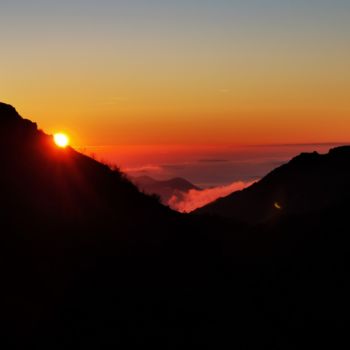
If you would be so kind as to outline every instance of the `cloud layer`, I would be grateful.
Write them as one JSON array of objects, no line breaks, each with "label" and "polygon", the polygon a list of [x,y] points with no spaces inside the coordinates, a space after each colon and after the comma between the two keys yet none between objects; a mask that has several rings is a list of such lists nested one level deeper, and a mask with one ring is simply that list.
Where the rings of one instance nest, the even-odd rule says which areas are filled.
[{"label": "cloud layer", "polygon": [[180,192],[175,195],[173,195],[167,203],[171,208],[180,212],[184,212],[188,213],[209,203],[221,197],[225,197],[233,192],[241,190],[249,186],[256,181],[236,181],[228,185],[215,187],[202,190],[190,190],[188,193]]}]

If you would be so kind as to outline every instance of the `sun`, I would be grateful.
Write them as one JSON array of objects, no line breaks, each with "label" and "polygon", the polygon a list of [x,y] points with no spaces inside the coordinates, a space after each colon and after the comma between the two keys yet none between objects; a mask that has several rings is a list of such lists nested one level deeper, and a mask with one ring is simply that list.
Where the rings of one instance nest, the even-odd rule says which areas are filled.
[{"label": "sun", "polygon": [[54,135],[54,141],[57,146],[61,148],[64,148],[68,146],[69,144],[69,138],[66,134],[62,133],[57,133],[55,134]]}]

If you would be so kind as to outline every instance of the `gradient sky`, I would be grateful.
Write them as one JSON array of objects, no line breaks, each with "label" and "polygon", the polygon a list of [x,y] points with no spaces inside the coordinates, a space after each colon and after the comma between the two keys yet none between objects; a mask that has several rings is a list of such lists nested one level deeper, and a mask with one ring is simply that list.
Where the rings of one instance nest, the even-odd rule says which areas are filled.
[{"label": "gradient sky", "polygon": [[268,144],[275,143],[340,142],[350,140],[350,0],[149,0],[0,0],[0,100],[15,105],[21,114],[37,121],[40,127],[50,133],[63,129],[70,133],[74,146],[125,145]]}]

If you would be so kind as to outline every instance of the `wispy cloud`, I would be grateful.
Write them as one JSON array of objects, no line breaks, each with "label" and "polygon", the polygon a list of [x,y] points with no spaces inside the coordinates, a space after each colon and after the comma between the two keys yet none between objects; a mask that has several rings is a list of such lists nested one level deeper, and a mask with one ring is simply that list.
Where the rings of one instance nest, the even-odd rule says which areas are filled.
[{"label": "wispy cloud", "polygon": [[202,190],[191,190],[186,193],[179,193],[171,197],[167,204],[173,209],[182,212],[190,212],[207,204],[221,197],[224,197],[232,193],[243,189],[249,186],[256,181],[236,181],[228,185],[210,188]]}]

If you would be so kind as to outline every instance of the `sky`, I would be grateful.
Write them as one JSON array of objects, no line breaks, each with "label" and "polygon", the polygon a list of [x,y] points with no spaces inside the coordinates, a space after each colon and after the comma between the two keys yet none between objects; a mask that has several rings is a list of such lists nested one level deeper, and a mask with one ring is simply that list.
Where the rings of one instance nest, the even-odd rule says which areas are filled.
[{"label": "sky", "polygon": [[125,167],[135,166],[135,150],[139,150],[139,163],[143,161],[145,165],[158,166],[159,160],[144,159],[145,150],[153,149],[153,157],[185,148],[191,154],[196,149],[201,149],[197,156],[202,157],[206,149],[215,146],[218,154],[228,147],[256,145],[341,143],[349,141],[350,127],[350,2],[345,0],[142,0],[0,0],[0,100],[15,106],[21,114],[37,122],[40,128],[51,134],[61,129],[69,133],[73,146],[91,150]]}]

